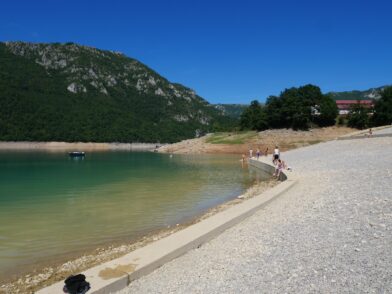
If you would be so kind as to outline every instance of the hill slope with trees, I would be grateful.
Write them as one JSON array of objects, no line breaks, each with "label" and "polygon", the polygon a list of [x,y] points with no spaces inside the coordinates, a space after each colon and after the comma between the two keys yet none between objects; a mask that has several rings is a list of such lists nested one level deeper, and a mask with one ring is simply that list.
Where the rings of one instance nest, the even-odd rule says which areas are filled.
[{"label": "hill slope with trees", "polygon": [[145,142],[173,142],[188,138],[192,138],[206,132],[222,130],[235,124],[234,120],[196,94],[193,90],[169,81],[141,63],[120,53],[83,46],[72,43],[61,44],[55,43],[50,44],[15,42],[0,43],[0,141],[36,141]]}]

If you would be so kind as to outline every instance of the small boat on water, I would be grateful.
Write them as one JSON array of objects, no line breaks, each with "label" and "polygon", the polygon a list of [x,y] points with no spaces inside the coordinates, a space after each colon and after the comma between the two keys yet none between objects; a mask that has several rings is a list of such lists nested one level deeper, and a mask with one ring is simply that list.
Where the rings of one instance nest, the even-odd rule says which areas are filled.
[{"label": "small boat on water", "polygon": [[85,157],[85,152],[78,151],[75,151],[67,153],[69,154],[69,156],[74,158],[75,157]]}]

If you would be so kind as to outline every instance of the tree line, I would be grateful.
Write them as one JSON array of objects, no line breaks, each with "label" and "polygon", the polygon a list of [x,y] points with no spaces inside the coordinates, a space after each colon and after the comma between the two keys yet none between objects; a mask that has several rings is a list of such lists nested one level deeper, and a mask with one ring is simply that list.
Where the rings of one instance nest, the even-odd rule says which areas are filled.
[{"label": "tree line", "polygon": [[286,89],[278,96],[269,96],[266,101],[265,105],[260,104],[257,100],[252,101],[250,105],[242,114],[240,120],[240,125],[241,129],[248,129],[261,131],[270,128],[291,128],[295,130],[308,130],[312,125],[323,126],[335,125],[335,120],[338,114],[338,110],[335,101],[328,95],[322,94],[320,88],[314,85],[309,84],[301,87]]},{"label": "tree line", "polygon": [[[335,125],[339,113],[335,100],[329,95],[323,94],[318,86],[308,84],[308,85],[286,89],[278,96],[269,96],[263,105],[256,100],[252,101],[249,107],[245,109],[241,116],[239,125],[242,130],[255,130],[260,131],[272,128],[291,128],[295,130],[306,130],[314,126],[322,127]],[[347,125],[359,129],[376,126],[390,124],[392,123],[392,87],[388,87],[383,90],[381,99],[375,101],[374,109],[367,108],[358,102],[352,106],[347,117]]]}]

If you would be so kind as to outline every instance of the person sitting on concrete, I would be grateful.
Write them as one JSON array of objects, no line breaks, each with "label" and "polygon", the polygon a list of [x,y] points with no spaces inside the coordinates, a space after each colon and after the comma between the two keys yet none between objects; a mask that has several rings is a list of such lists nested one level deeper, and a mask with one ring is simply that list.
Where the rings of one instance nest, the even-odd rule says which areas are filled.
[{"label": "person sitting on concrete", "polygon": [[278,180],[279,178],[281,173],[284,168],[285,164],[281,159],[278,159],[277,162],[277,166],[276,164],[274,175],[273,173],[274,178],[276,176]]}]

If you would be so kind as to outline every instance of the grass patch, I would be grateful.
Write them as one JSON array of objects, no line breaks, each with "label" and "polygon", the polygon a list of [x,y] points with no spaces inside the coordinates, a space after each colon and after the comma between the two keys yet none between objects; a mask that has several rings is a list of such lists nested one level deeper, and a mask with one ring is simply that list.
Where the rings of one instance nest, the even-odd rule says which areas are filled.
[{"label": "grass patch", "polygon": [[323,140],[311,140],[307,142],[311,145],[316,144],[323,142]]},{"label": "grass patch", "polygon": [[208,137],[206,141],[207,143],[216,144],[243,144],[247,143],[247,141],[257,136],[257,132],[253,131],[245,131],[243,132],[223,132],[215,133]]}]

